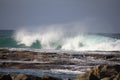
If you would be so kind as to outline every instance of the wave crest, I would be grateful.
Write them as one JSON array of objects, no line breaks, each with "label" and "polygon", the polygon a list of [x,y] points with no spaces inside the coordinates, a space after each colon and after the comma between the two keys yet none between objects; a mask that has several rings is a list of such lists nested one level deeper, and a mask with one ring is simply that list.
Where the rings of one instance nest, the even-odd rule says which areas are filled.
[{"label": "wave crest", "polygon": [[[41,45],[42,45],[43,48],[50,49],[56,46],[55,44],[57,44],[57,43],[60,39],[62,36],[63,35],[61,31],[53,30],[51,30],[47,31],[47,30],[41,33],[42,32],[32,32],[25,30],[20,30],[16,32],[15,37],[14,37],[18,44],[18,45],[23,44],[26,46],[31,46],[36,42],[37,42]],[[53,44],[55,45],[52,45]]]},{"label": "wave crest", "polygon": [[41,31],[37,30],[39,31],[35,31],[21,30],[17,31],[14,37],[18,45],[24,44],[25,46],[30,47],[31,47],[31,46],[35,48],[37,46],[39,46],[39,48],[46,49],[56,49],[69,50],[86,51],[86,50],[89,51],[120,51],[120,39],[110,37],[102,35],[92,34],[77,34],[73,36],[71,36],[68,34],[66,35],[65,31],[58,29],[46,29],[48,30]]}]

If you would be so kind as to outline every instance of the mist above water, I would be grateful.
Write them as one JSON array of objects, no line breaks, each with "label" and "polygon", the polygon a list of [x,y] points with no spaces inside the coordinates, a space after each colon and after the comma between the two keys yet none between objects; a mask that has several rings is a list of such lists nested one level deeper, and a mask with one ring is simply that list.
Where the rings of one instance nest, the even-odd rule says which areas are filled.
[{"label": "mist above water", "polygon": [[[115,38],[108,36],[101,35],[95,34],[89,34],[85,33],[85,28],[79,28],[79,26],[77,25],[69,25],[65,24],[67,25],[52,25],[38,28],[34,29],[21,29],[17,30],[14,36],[15,41],[16,39],[17,45],[19,45],[24,44],[25,46],[30,47],[34,45],[35,47],[38,46],[39,46],[40,49],[50,49],[67,50],[71,50],[84,51],[88,50],[86,51],[119,51],[120,49],[120,39]],[[113,34],[112,36],[114,36]]]}]

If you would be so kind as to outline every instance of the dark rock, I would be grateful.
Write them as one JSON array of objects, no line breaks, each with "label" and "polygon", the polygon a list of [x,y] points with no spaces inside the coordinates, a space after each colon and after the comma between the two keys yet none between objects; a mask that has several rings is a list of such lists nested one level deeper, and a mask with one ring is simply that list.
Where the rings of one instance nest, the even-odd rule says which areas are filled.
[{"label": "dark rock", "polygon": [[59,78],[46,75],[42,75],[41,77],[40,75],[41,80],[63,80]]},{"label": "dark rock", "polygon": [[17,75],[14,79],[15,80],[41,80],[41,78],[36,76],[30,75],[21,74]]},{"label": "dark rock", "polygon": [[11,76],[8,74],[5,75],[3,74],[0,75],[0,80],[12,80]]},{"label": "dark rock", "polygon": [[13,80],[62,80],[62,79],[50,76],[46,75],[43,75],[39,77],[31,75],[20,74],[16,76],[16,78],[15,76]]},{"label": "dark rock", "polygon": [[91,79],[89,80],[100,80],[98,77],[92,74],[91,74],[89,78]]},{"label": "dark rock", "polygon": [[106,59],[114,58],[116,56],[112,55],[108,55],[107,57],[106,55]]},{"label": "dark rock", "polygon": [[66,80],[72,80],[69,78],[65,78],[67,79],[63,79]]}]

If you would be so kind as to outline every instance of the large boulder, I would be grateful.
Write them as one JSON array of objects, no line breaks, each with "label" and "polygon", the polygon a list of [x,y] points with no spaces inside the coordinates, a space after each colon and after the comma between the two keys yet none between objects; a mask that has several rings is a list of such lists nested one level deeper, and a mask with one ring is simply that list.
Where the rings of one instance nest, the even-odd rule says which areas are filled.
[{"label": "large boulder", "polygon": [[98,65],[96,66],[90,70],[85,72],[85,73],[78,75],[77,78],[79,80],[120,80],[120,65]]}]

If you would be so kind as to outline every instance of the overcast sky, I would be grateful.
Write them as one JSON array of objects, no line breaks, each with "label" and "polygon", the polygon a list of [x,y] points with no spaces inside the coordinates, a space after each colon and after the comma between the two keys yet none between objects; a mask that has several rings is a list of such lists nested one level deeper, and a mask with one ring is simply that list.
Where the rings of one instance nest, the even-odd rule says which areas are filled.
[{"label": "overcast sky", "polygon": [[[0,0],[0,29],[16,29],[21,27],[32,28],[37,28],[38,26],[41,27],[41,25],[51,25],[58,24],[56,25],[70,24],[74,24],[72,27],[76,24],[77,24],[78,29],[82,29],[83,28],[87,29],[88,32],[105,32],[112,33],[114,32],[119,33],[120,31],[120,0]],[[68,29],[68,26],[67,27]]]}]

